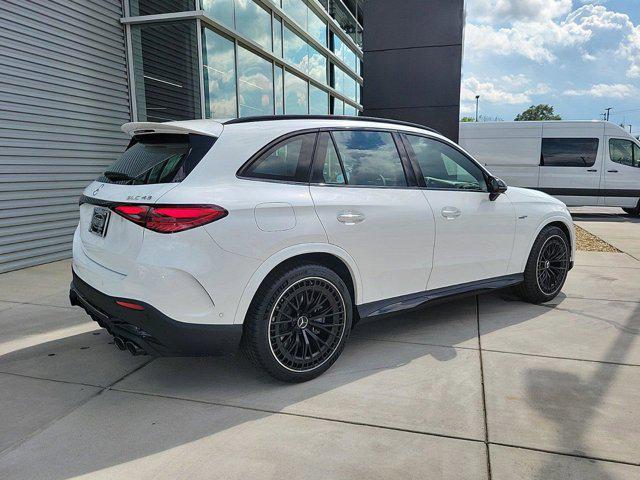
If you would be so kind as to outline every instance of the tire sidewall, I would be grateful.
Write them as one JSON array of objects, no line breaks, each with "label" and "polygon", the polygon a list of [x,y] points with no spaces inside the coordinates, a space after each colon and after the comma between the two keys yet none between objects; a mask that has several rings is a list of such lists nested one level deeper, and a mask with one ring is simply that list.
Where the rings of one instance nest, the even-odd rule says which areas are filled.
[{"label": "tire sidewall", "polygon": [[[254,346],[259,362],[269,373],[277,378],[287,381],[299,382],[309,380],[316,377],[326,371],[336,360],[340,356],[351,329],[353,318],[353,306],[351,294],[341,277],[329,268],[319,265],[310,264],[296,267],[274,277],[256,297],[256,301],[250,317],[248,321],[252,322],[255,330],[255,341]],[[308,277],[317,277],[328,281],[337,288],[343,299],[345,310],[345,330],[339,343],[331,355],[319,366],[307,371],[299,372],[286,368],[275,358],[269,339],[270,317],[275,304],[284,291],[297,282]]]}]

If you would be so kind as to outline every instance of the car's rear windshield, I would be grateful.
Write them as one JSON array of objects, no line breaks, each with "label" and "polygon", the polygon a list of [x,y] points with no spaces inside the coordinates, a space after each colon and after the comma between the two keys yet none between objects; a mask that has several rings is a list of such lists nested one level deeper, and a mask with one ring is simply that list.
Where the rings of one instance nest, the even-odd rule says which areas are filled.
[{"label": "car's rear windshield", "polygon": [[146,134],[133,137],[128,147],[121,157],[96,180],[107,183],[136,185],[143,184],[172,183],[181,182],[196,166],[213,145],[216,139],[215,137],[193,134]]}]

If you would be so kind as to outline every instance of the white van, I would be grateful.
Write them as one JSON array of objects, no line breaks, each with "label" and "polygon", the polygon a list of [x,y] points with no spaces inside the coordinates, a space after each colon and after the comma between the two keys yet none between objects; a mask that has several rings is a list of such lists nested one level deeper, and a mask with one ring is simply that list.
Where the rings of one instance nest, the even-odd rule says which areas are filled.
[{"label": "white van", "polygon": [[640,215],[640,142],[619,126],[609,122],[599,121],[542,121],[528,122],[461,123],[459,144],[494,174],[504,180],[508,185],[526,187],[540,190],[556,197],[569,206],[611,206],[622,207],[628,214]]}]

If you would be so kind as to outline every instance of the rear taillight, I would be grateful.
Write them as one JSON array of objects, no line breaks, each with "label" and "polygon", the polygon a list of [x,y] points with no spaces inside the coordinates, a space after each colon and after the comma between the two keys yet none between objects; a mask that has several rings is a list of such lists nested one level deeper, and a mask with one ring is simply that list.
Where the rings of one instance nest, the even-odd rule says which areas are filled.
[{"label": "rear taillight", "polygon": [[228,213],[224,208],[214,205],[156,205],[152,206],[144,205],[121,205],[114,208],[114,211],[126,219],[142,226],[148,229],[161,233],[173,233],[182,231],[210,223],[225,217]]}]

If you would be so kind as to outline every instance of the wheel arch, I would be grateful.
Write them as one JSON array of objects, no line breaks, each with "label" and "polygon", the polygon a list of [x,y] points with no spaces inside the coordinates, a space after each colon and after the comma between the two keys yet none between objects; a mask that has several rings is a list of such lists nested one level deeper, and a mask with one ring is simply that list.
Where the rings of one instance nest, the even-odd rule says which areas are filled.
[{"label": "wheel arch", "polygon": [[571,258],[570,257],[572,263],[575,259],[575,233],[573,221],[571,219],[564,216],[554,215],[543,220],[532,238],[528,251],[527,259],[525,259],[525,265],[527,260],[536,239],[545,227],[555,226],[563,230],[570,242]]},{"label": "wheel arch", "polygon": [[361,303],[362,293],[362,285],[359,271],[353,258],[345,250],[330,244],[304,244],[287,248],[272,255],[259,266],[245,287],[238,305],[234,319],[234,324],[240,324],[244,323],[247,312],[256,293],[265,280],[272,274],[283,268],[296,263],[307,261],[324,265],[333,270],[344,280],[351,292],[354,300],[354,306]]}]

